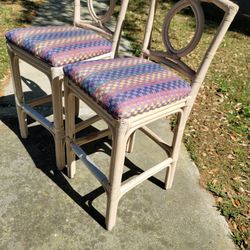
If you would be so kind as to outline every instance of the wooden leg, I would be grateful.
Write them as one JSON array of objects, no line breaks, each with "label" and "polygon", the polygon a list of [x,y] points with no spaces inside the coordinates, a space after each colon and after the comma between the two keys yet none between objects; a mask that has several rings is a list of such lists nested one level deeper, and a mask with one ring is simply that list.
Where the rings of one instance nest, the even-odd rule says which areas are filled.
[{"label": "wooden leg", "polygon": [[172,156],[173,162],[170,167],[167,168],[167,170],[165,180],[165,187],[166,189],[170,189],[172,186],[176,168],[176,166],[178,158],[181,145],[181,143],[185,127],[186,121],[187,121],[187,117],[186,112],[187,114],[186,107],[182,112],[178,114],[176,127],[174,132],[174,136],[172,146],[173,147]]},{"label": "wooden leg", "polygon": [[63,116],[62,95],[62,79],[52,71],[52,80],[51,84],[52,92],[52,103],[53,109],[54,129],[55,150],[56,158],[56,163],[59,170],[62,170],[65,166],[65,138],[64,131]]},{"label": "wooden leg", "polygon": [[109,176],[110,188],[109,192],[107,192],[107,201],[106,222],[106,226],[108,230],[110,230],[115,226],[117,214],[117,210],[120,197],[121,193],[120,192],[122,176],[124,164],[125,157],[125,153],[127,142],[126,143],[125,132],[126,131],[124,128],[120,128],[116,130],[116,131],[113,135],[112,151],[111,155],[110,172]]},{"label": "wooden leg", "polygon": [[79,117],[80,103],[78,98],[76,96],[75,101],[75,117]]},{"label": "wooden leg", "polygon": [[[109,140],[112,140],[112,133],[110,133],[110,135],[108,137]],[[111,130],[110,126],[109,129]]]},{"label": "wooden leg", "polygon": [[132,153],[133,151],[135,139],[136,133],[135,131],[134,133],[132,133],[128,140],[126,152],[128,153]]},{"label": "wooden leg", "polygon": [[27,138],[28,136],[27,117],[26,113],[22,110],[21,105],[24,101],[24,97],[21,83],[21,79],[19,63],[19,59],[9,48],[8,50],[9,56],[10,57],[12,76],[13,78],[13,85],[15,98],[17,114],[18,118],[19,124],[20,133],[22,138]]},{"label": "wooden leg", "polygon": [[172,164],[168,167],[167,168],[165,182],[165,189],[171,189],[172,187],[174,176],[176,168],[176,163],[178,162],[174,161],[176,162],[170,163]]},{"label": "wooden leg", "polygon": [[74,103],[76,99],[76,97],[71,94],[70,96],[69,92],[70,93],[69,87],[65,86],[65,118],[66,142],[67,162],[67,173],[69,178],[73,178],[75,174],[76,170],[75,163],[75,155],[73,151],[70,143],[73,141],[75,133],[75,109],[76,105]]}]

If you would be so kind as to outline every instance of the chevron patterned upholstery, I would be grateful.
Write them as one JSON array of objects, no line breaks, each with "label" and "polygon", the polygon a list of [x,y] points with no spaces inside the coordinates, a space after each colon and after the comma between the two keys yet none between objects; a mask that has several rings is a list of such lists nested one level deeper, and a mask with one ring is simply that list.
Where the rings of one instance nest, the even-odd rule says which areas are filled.
[{"label": "chevron patterned upholstery", "polygon": [[65,66],[64,69],[64,73],[86,93],[111,114],[116,119],[128,118],[144,112],[158,108],[184,98],[188,96],[191,91],[190,85],[179,77],[171,70],[153,62],[140,58],[133,57],[133,58],[112,59],[108,60],[101,60],[89,62],[79,62]]},{"label": "chevron patterned upholstery", "polygon": [[19,28],[8,31],[5,35],[7,40],[28,52],[56,67],[95,57],[104,54],[111,52],[112,43],[96,33],[92,31],[80,28],[67,26],[49,26],[47,27],[41,27]]}]

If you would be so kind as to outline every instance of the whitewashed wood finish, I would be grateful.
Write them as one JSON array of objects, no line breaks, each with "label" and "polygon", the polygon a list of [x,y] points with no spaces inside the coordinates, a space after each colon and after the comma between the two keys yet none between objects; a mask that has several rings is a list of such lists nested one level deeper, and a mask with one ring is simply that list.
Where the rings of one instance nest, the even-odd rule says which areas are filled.
[{"label": "whitewashed wood finish", "polygon": [[[63,67],[54,67],[39,59],[11,43],[7,41],[7,46],[10,59],[13,78],[13,85],[20,131],[22,138],[27,138],[28,134],[27,119],[27,114],[40,123],[53,135],[55,143],[56,161],[58,169],[63,169],[65,166],[65,131],[63,121],[63,105],[62,101],[63,93],[62,89],[63,75]],[[107,13],[102,17],[97,17],[93,8],[93,0],[87,0],[88,8],[93,19],[93,22],[88,22],[80,19],[80,0],[75,0],[74,23],[75,26],[83,27],[94,30],[101,35],[112,41],[112,51],[103,55],[88,59],[89,61],[94,60],[114,58],[119,42],[122,25],[124,20],[128,4],[128,0],[123,0],[122,2],[120,11],[114,32],[109,31],[104,24],[110,19],[115,7],[115,0],[110,0],[110,6]],[[20,75],[19,62],[20,59],[30,64],[45,74],[51,82],[51,95],[45,97],[27,101],[25,102],[22,88]],[[49,102],[52,101],[53,111],[53,121],[52,123],[32,108],[36,106]],[[76,107],[75,112],[78,113],[78,106],[76,102]]]},{"label": "whitewashed wood finish", "polygon": [[[109,231],[115,226],[118,204],[120,199],[126,192],[166,167],[165,189],[171,188],[174,176],[183,134],[186,123],[199,89],[205,77],[207,71],[212,59],[228,28],[238,10],[238,6],[230,1],[224,0],[204,0],[204,2],[212,3],[223,9],[225,13],[224,17],[213,40],[208,49],[196,73],[186,65],[180,61],[180,57],[189,53],[194,49],[200,38],[200,34],[203,29],[203,15],[199,6],[202,1],[196,0],[182,0],[177,3],[166,17],[164,25],[166,32],[168,24],[175,13],[179,11],[182,7],[191,6],[195,11],[196,20],[200,23],[197,27],[195,36],[189,45],[182,50],[169,49],[171,45],[165,44],[168,50],[163,52],[153,51],[150,48],[152,30],[156,6],[156,0],[151,0],[151,4],[146,27],[143,47],[144,57],[149,58],[170,66],[190,77],[192,89],[191,94],[186,98],[182,100],[160,108],[139,114],[128,119],[116,120],[101,107],[91,98],[82,91],[72,82],[66,76],[65,81],[66,130],[67,167],[69,176],[73,177],[75,173],[75,155],[84,155],[84,163],[91,171],[95,177],[99,178],[99,168],[93,167],[93,163],[88,161],[82,149],[77,146],[77,141],[84,142],[84,138],[75,140],[76,127],[74,119],[75,106],[73,102],[77,98],[83,101],[97,113],[99,117],[105,121],[112,135],[112,148],[109,177],[103,182],[99,180],[103,186],[107,194],[106,225]],[[125,151],[131,151],[133,147],[127,144],[130,140],[134,141],[135,131],[139,129],[162,147],[167,154],[167,158],[162,162],[130,180],[125,183],[121,183],[125,157]],[[177,123],[171,145],[166,144],[160,137],[148,129],[146,125],[161,118],[171,115],[172,114],[178,114]],[[164,43],[168,43],[168,36],[163,36]],[[101,135],[107,135],[109,131],[105,130]],[[93,122],[97,119],[93,116]],[[94,136],[90,136],[94,141]]]}]

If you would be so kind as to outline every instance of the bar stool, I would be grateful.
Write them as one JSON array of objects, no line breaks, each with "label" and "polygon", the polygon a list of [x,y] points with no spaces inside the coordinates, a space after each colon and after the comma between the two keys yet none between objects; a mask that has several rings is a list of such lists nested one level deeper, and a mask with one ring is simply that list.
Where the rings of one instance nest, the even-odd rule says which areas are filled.
[{"label": "bar stool", "polygon": [[[80,0],[75,0],[74,19],[74,26],[55,26],[41,27],[19,28],[8,31],[5,35],[11,64],[15,99],[20,131],[23,139],[28,137],[27,114],[37,121],[53,135],[55,143],[56,163],[58,168],[61,169],[65,167],[65,133],[63,119],[62,91],[63,67],[68,64],[84,60],[95,60],[105,58],[114,58],[119,42],[121,30],[129,0],[122,0],[120,11],[114,31],[111,31],[106,24],[110,21],[115,9],[115,0],[110,0],[110,4],[106,14],[99,16],[96,14],[92,0],[87,0],[87,8],[91,16],[92,20],[82,20],[80,13]],[[51,95],[26,101],[23,94],[19,64],[20,59],[35,67],[47,76],[51,85]],[[51,122],[45,117],[35,110],[34,106],[52,102],[53,112],[53,122]]]},{"label": "bar stool", "polygon": [[[204,25],[204,17],[201,2],[206,1],[187,0],[181,0],[173,6],[166,16],[163,26],[163,40],[166,48],[164,52],[155,51],[149,48],[156,6],[156,0],[151,0],[151,3],[143,46],[143,58],[119,58],[108,60],[100,60],[92,62],[80,62],[64,67],[65,79],[66,137],[67,163],[68,175],[73,178],[75,172],[75,160],[76,154],[102,185],[107,194],[106,226],[109,231],[115,226],[118,204],[121,197],[134,187],[163,169],[166,169],[165,188],[169,189],[172,185],[182,138],[185,126],[200,87],[204,79],[210,64],[229,26],[237,12],[238,6],[227,0],[205,0],[216,5],[225,11],[224,17],[197,71],[192,69],[180,59],[194,50],[200,40]],[[122,175],[127,144],[131,137],[139,129],[162,147],[167,153],[167,159],[122,184]],[[175,14],[187,7],[191,7],[194,13],[196,21],[196,31],[194,37],[186,47],[181,49],[175,49],[172,45],[169,38],[169,29],[170,23]],[[84,144],[111,134],[112,138],[112,149],[109,174],[108,178],[100,169],[85,153],[80,146]],[[172,143],[168,144],[146,126],[150,123],[173,114],[178,114],[177,122]],[[75,123],[74,115],[75,111],[75,98],[79,99],[85,103],[97,113],[98,117],[91,118],[80,125]],[[75,138],[79,127],[84,128],[96,121],[99,117],[107,123],[109,129],[80,138]],[[191,80],[187,81],[177,75],[173,70],[174,69]]]}]

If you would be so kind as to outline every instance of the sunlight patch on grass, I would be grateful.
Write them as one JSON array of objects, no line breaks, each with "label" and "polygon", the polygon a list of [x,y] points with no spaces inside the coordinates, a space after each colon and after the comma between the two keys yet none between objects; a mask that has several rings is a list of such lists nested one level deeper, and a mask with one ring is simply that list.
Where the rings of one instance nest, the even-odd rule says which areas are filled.
[{"label": "sunlight patch on grass", "polygon": [[32,21],[36,14],[36,12],[40,4],[44,2],[44,0],[38,0],[18,1],[12,2],[14,1],[4,1],[0,0],[0,35],[1,33],[0,40],[0,93],[4,86],[3,86],[9,73],[9,61],[6,46],[5,38],[4,33],[9,30],[14,28],[27,26]]}]

